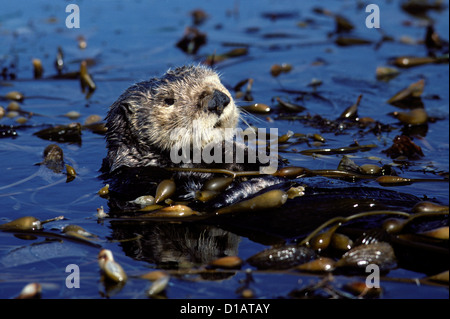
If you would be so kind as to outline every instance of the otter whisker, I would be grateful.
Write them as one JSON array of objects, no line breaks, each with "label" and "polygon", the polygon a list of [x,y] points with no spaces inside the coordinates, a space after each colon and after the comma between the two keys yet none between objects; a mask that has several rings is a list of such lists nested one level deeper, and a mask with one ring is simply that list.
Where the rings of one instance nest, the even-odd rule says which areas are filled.
[{"label": "otter whisker", "polygon": [[239,116],[239,119],[253,132],[251,133],[256,133],[253,127],[247,122],[243,116]]},{"label": "otter whisker", "polygon": [[[262,124],[265,124],[265,122],[260,118],[251,113],[246,110],[242,108],[239,109],[240,113],[239,119],[243,121],[245,123],[250,127],[251,126],[245,121],[245,117],[249,117],[253,120]],[[242,113],[246,115],[242,116],[241,115]]]}]

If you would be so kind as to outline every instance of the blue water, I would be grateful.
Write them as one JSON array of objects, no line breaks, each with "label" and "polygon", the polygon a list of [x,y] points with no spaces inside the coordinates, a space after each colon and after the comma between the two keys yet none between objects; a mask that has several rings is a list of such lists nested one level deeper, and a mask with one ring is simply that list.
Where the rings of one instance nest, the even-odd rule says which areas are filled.
[{"label": "blue water", "polygon": [[[76,169],[77,178],[66,184],[66,177],[34,164],[42,162],[42,152],[50,142],[37,137],[32,134],[46,125],[68,124],[74,121],[62,116],[70,111],[79,111],[81,124],[90,114],[105,116],[108,108],[127,87],[136,82],[160,75],[170,67],[201,62],[207,55],[224,53],[235,47],[248,46],[249,55],[221,62],[216,66],[225,85],[230,89],[243,79],[251,77],[254,81],[252,92],[256,102],[275,105],[274,97],[291,100],[298,96],[281,90],[312,91],[308,85],[314,77],[324,82],[316,91],[332,103],[308,98],[301,102],[311,112],[333,120],[363,93],[358,115],[396,126],[397,121],[387,114],[400,109],[386,103],[387,99],[410,84],[424,77],[426,83],[423,99],[427,113],[441,119],[430,124],[425,137],[414,140],[423,149],[425,156],[400,172],[402,176],[414,178],[438,178],[436,174],[449,171],[449,116],[449,64],[433,64],[402,70],[400,75],[389,82],[376,81],[375,73],[376,66],[385,66],[391,57],[403,55],[426,56],[425,46],[400,43],[401,36],[421,41],[424,36],[424,21],[407,14],[400,9],[398,2],[380,1],[381,30],[369,29],[365,26],[366,11],[352,1],[199,1],[76,1],[80,9],[80,29],[69,29],[65,26],[67,1],[39,1],[3,2],[0,6],[0,66],[5,67],[15,64],[16,80],[0,80],[0,96],[15,89],[26,96],[20,107],[35,114],[25,123],[30,127],[18,130],[18,138],[0,138],[0,224],[24,216],[34,216],[42,220],[62,215],[66,218],[44,226],[47,231],[57,233],[67,224],[76,224],[97,235],[101,246],[112,250],[116,259],[131,277],[152,270],[155,265],[125,253],[122,244],[115,241],[111,220],[98,221],[95,215],[101,205],[107,210],[107,200],[96,195],[103,183],[98,177],[102,158],[106,155],[104,137],[84,130],[81,144],[58,143],[64,152],[66,162]],[[103,298],[103,291],[96,259],[99,249],[74,242],[47,242],[44,236],[26,240],[5,232],[0,232],[0,298],[13,298],[28,282],[40,282],[43,286],[43,298]],[[245,274],[240,272],[223,280],[192,280],[173,278],[166,293],[168,298],[237,298],[236,290]],[[378,140],[374,134],[360,135],[353,130],[344,135],[322,133],[329,148],[347,146],[356,140],[361,144],[376,143],[378,147],[367,152],[353,154],[357,163],[392,164],[392,160],[380,151],[389,147],[399,130],[382,134]],[[81,91],[78,80],[33,79],[32,58],[40,58],[44,68],[44,78],[55,75],[54,61],[58,46],[64,50],[66,71],[78,71],[81,59],[94,59],[95,64],[88,67],[98,87],[88,100]],[[356,26],[351,35],[378,42],[384,34],[394,37],[394,41],[384,42],[377,51],[373,45],[338,47],[328,34],[334,30],[334,19],[312,12],[317,5],[347,17]],[[299,288],[299,274],[254,273],[256,297],[267,298],[286,297],[289,291]],[[196,56],[188,55],[174,46],[191,23],[189,12],[198,8],[208,13],[209,19],[198,28],[207,34],[208,40]],[[428,286],[418,287],[413,283],[395,285],[391,282],[386,289],[385,298],[448,298],[448,288]],[[448,205],[448,183],[420,183],[390,188],[420,196],[426,195]],[[277,127],[281,135],[290,130],[298,133],[321,133],[318,129],[295,121],[269,120],[267,115],[258,115],[259,120],[249,116],[248,122],[261,127]],[[338,154],[314,159],[298,153],[284,154],[291,164],[316,169],[335,169],[341,158]],[[121,298],[144,298],[149,282],[136,278],[131,278],[122,290],[110,296]],[[243,260],[265,248],[266,244],[245,236],[238,236],[236,252]],[[449,40],[448,1],[443,12],[429,11],[437,32],[443,39]],[[79,264],[81,275],[81,288],[68,290],[65,285],[67,264]],[[270,67],[276,63],[291,63],[293,70],[274,79],[270,74]],[[291,13],[292,17],[270,20],[263,13]],[[77,39],[81,35],[87,42],[87,49],[79,49]],[[0,124],[17,125],[14,119],[2,117]],[[390,277],[403,277],[405,273],[400,269],[391,272]],[[408,278],[421,277],[425,274],[406,272]],[[310,21],[305,27],[298,27],[298,22]],[[0,105],[6,108],[9,102],[0,100]],[[306,144],[300,144],[298,150],[309,148]],[[312,65],[316,61],[324,61],[323,65]]]}]

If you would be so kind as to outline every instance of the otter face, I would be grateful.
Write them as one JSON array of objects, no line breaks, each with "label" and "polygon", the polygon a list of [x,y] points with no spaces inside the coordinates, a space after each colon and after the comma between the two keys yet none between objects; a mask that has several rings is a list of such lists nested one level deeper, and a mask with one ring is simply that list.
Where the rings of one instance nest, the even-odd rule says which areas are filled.
[{"label": "otter face", "polygon": [[[172,147],[204,147],[211,143],[220,143],[231,138],[230,130],[236,127],[239,117],[239,112],[230,93],[222,84],[217,73],[207,66],[189,66],[170,70],[161,78],[154,79],[136,84],[127,90],[112,106],[106,119],[108,129],[107,138],[109,151],[120,146],[120,151],[115,152],[116,156],[127,153],[131,156],[128,160],[139,162],[146,157],[146,153],[158,151],[170,151]],[[130,166],[140,165],[133,162]],[[120,127],[120,123],[125,123]]]},{"label": "otter face", "polygon": [[196,145],[202,147],[212,142],[222,142],[225,137],[225,128],[235,128],[238,122],[239,114],[236,106],[230,93],[221,83],[218,75],[210,68],[198,66],[179,68],[168,72],[153,89],[150,105],[145,109],[140,110],[145,114],[137,113],[154,129],[149,136],[149,141],[162,150],[168,150],[176,144],[181,145]]}]

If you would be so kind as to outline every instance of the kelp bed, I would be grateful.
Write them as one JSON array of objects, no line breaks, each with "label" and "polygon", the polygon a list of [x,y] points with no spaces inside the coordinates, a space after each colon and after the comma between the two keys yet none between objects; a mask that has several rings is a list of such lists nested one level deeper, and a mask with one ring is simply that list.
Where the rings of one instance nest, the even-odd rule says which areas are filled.
[{"label": "kelp bed", "polygon": [[[380,2],[381,29],[367,29],[365,6],[358,2],[312,4],[259,2],[220,3],[180,2],[146,4],[136,1],[80,5],[82,24],[80,29],[67,29],[64,24],[67,14],[62,5],[29,2],[27,6],[5,5],[0,16],[0,32],[5,40],[0,57],[1,76],[0,83],[0,201],[1,209],[0,297],[96,298],[448,298],[448,4],[437,1]],[[289,181],[284,189],[268,189],[246,202],[204,213],[197,204],[219,195],[230,184],[255,175],[247,172],[221,172],[192,200],[181,202],[172,196],[176,186],[166,180],[173,171],[165,171],[165,177],[153,182],[160,189],[118,209],[113,194],[98,175],[105,149],[103,119],[109,106],[131,83],[164,73],[167,68],[189,63],[205,63],[216,68],[240,105],[246,122],[253,127],[278,128],[279,153],[286,167],[275,173]],[[380,287],[368,287],[366,266],[375,264],[380,272]],[[68,288],[66,280],[74,264],[79,267],[80,288]],[[30,283],[29,290],[20,293]]]}]

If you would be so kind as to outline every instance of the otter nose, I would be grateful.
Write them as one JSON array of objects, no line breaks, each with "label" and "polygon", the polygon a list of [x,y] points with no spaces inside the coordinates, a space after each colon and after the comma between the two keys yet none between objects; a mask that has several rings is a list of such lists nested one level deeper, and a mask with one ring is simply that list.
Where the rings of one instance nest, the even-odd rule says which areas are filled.
[{"label": "otter nose", "polygon": [[208,103],[208,110],[214,112],[219,115],[222,114],[223,110],[230,102],[230,98],[225,94],[218,90],[214,90],[213,94],[211,98]]}]

